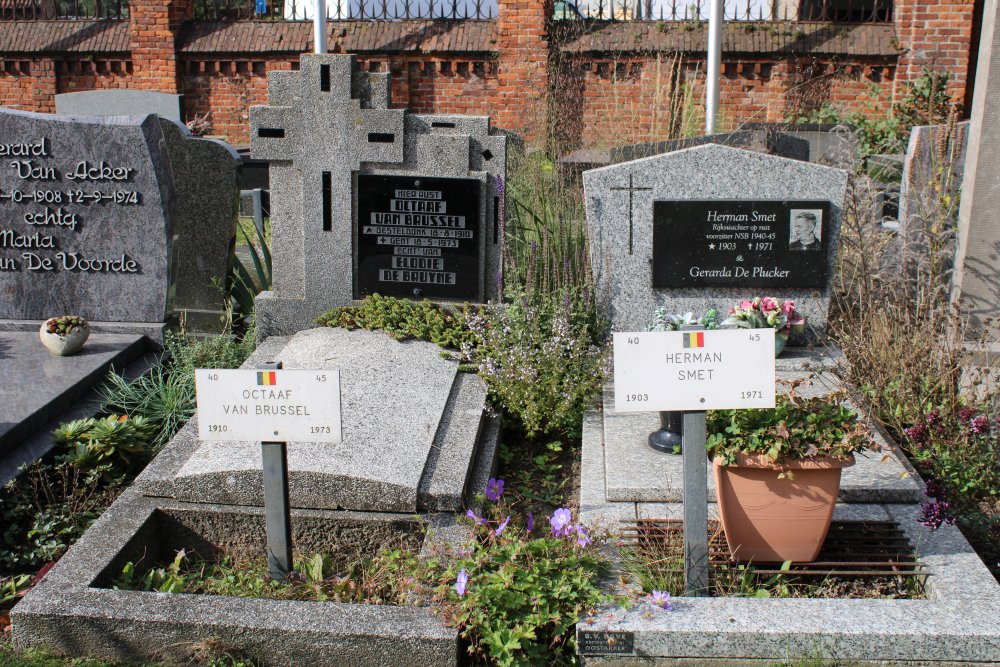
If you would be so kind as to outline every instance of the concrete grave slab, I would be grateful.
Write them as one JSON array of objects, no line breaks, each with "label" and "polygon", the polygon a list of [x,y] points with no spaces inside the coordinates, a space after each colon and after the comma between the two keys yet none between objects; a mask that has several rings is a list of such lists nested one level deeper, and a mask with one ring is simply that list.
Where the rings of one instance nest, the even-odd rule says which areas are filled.
[{"label": "concrete grave slab", "polygon": [[[293,507],[408,512],[424,509],[459,510],[481,438],[486,389],[478,377],[457,374],[457,361],[443,357],[437,345],[414,341],[399,343],[381,333],[330,328],[301,331],[281,346],[269,346],[267,357],[282,361],[285,368],[341,369],[343,440],[342,444],[296,443],[289,447],[290,500]],[[206,442],[201,442],[178,469],[171,483],[173,495],[185,501],[261,506],[263,499],[259,443]],[[196,432],[190,424],[179,436],[180,446],[189,451]]]},{"label": "concrete grave slab", "polygon": [[[809,318],[810,339],[825,335],[831,283],[840,235],[841,206],[846,192],[847,176],[846,171],[713,144],[709,144],[584,172],[584,183],[591,257],[599,304],[607,304],[605,313],[616,331],[643,331],[650,325],[655,309],[662,306],[672,313],[694,312],[700,314],[712,308],[723,314],[740,300],[761,292],[777,292],[781,298],[794,299],[797,310]],[[827,282],[824,288],[783,287],[779,288],[749,288],[740,286],[653,288],[653,202],[659,200],[821,200],[830,202],[831,219],[825,230],[829,251],[826,258]]]},{"label": "concrete grave slab", "polygon": [[[458,635],[427,607],[308,602],[111,590],[110,585],[126,562],[170,558],[180,547],[209,558],[218,550],[244,557],[262,557],[265,552],[263,509],[195,505],[142,497],[133,488],[120,497],[13,611],[14,643],[19,648],[38,646],[69,655],[84,655],[117,661],[153,660],[188,661],[200,643],[208,642],[249,655],[264,665],[346,664],[367,666],[458,665],[459,655]],[[291,522],[297,559],[317,553],[370,553],[382,546],[419,548],[423,538],[413,517],[364,513],[294,510]]]},{"label": "concrete grave slab", "polygon": [[44,426],[87,393],[103,379],[109,368],[122,369],[146,351],[146,344],[141,335],[103,334],[92,334],[80,352],[66,357],[52,356],[42,345],[36,333],[0,333],[0,364],[4,372],[4,381],[0,387],[0,458],[9,453],[22,441]]}]

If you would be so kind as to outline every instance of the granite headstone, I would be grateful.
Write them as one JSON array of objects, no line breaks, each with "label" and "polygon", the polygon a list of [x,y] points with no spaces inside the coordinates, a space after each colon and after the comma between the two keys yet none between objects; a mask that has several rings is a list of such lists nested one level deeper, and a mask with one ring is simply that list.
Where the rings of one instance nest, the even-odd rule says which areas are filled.
[{"label": "granite headstone", "polygon": [[37,320],[70,313],[101,322],[164,322],[172,313],[173,281],[172,257],[174,192],[173,175],[168,165],[160,123],[156,117],[63,117],[0,109],[0,295],[0,319]]},{"label": "granite headstone", "polygon": [[664,306],[670,313],[724,311],[753,295],[770,295],[795,301],[798,310],[809,318],[809,339],[825,334],[847,174],[842,170],[724,146],[710,144],[584,172],[584,184],[592,266],[600,305],[616,330],[646,330],[657,307]]},{"label": "granite headstone", "polygon": [[304,55],[299,72],[272,72],[269,76],[269,106],[251,108],[251,152],[254,158],[270,160],[273,288],[257,297],[256,309],[258,336],[289,334],[311,326],[317,316],[332,307],[349,305],[371,293],[455,301],[484,301],[498,296],[502,234],[500,221],[506,164],[506,136],[491,134],[488,117],[417,115],[389,107],[389,75],[360,71],[352,55]]},{"label": "granite headstone", "polygon": [[160,123],[175,190],[174,222],[176,266],[176,288],[175,311],[183,316],[186,328],[197,331],[218,331],[223,325],[223,314],[226,310],[225,289],[234,257],[239,200],[240,155],[228,144],[218,140],[195,138],[182,124],[161,118]]}]

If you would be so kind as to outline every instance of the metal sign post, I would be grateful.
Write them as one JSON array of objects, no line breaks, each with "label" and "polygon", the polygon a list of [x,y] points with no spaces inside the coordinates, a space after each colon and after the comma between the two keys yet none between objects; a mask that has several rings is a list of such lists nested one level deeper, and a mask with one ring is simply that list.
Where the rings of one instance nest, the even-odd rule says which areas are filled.
[{"label": "metal sign post", "polygon": [[708,564],[707,491],[706,412],[686,412],[683,416],[683,442],[682,446],[683,468],[683,523],[685,587],[688,596],[702,596],[707,594],[709,579]]},{"label": "metal sign post", "polygon": [[[287,442],[262,441],[262,447],[264,506],[266,529],[268,572],[271,580],[286,580],[292,569],[292,541],[291,537],[288,480],[287,449]],[[259,366],[259,370],[279,370],[282,366],[282,362],[265,362]]]},{"label": "metal sign post", "polygon": [[706,409],[750,409],[773,408],[775,404],[774,330],[704,330],[699,327],[686,327],[682,332],[614,332],[615,412],[637,412],[660,411],[662,428],[649,436],[649,445],[658,450],[655,442],[680,442],[683,468],[683,522],[685,591],[690,597],[707,595],[709,587],[708,508],[706,433]]}]

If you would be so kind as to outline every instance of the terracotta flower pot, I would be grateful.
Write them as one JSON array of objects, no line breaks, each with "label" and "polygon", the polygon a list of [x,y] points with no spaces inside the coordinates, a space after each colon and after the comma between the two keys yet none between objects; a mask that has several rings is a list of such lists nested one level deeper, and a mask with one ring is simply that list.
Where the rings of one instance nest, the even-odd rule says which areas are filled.
[{"label": "terracotta flower pot", "polygon": [[781,468],[791,471],[793,478],[778,478],[780,469],[762,455],[740,455],[735,465],[723,466],[721,458],[716,457],[713,462],[717,499],[724,530],[731,553],[740,561],[767,562],[799,561],[808,562],[815,560],[828,532],[840,484],[841,469],[855,464],[853,456],[847,459],[824,457],[790,461]]},{"label": "terracotta flower pot", "polygon": [[65,334],[51,333],[48,330],[49,319],[40,326],[39,332],[40,340],[50,353],[57,356],[66,356],[71,355],[79,351],[89,337],[90,333],[89,323],[82,319],[83,324],[74,331]]}]

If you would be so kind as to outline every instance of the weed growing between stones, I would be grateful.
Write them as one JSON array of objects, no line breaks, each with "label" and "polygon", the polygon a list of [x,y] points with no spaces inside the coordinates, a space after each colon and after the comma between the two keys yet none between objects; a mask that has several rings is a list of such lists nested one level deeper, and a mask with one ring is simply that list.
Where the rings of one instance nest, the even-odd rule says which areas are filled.
[{"label": "weed growing between stones", "polygon": [[[900,241],[888,240],[870,218],[872,200],[861,179],[852,182],[844,211],[843,239],[831,313],[831,335],[844,351],[846,363],[840,364],[839,375],[856,388],[872,416],[887,429],[928,483],[922,521],[932,528],[954,520],[995,576],[1000,577],[1000,481],[995,473],[997,451],[996,422],[1000,397],[969,364],[977,349],[998,338],[996,324],[987,323],[977,332],[972,330],[964,313],[948,302],[951,279],[950,263],[933,258],[927,253],[948,254],[948,245],[923,243],[924,257],[918,261],[900,261]],[[955,232],[957,206],[951,197],[941,197],[939,203],[919,212],[920,220],[931,225],[918,233],[940,239]]]},{"label": "weed growing between stones", "polygon": [[142,569],[141,563],[127,563],[112,585],[116,589],[177,593],[207,594],[240,597],[351,603],[403,605],[417,588],[418,561],[413,553],[400,550],[383,551],[370,557],[347,563],[336,563],[330,556],[319,554],[297,563],[286,581],[273,581],[268,578],[266,560],[240,560],[225,556],[220,562],[205,560],[181,549],[171,563]]}]

